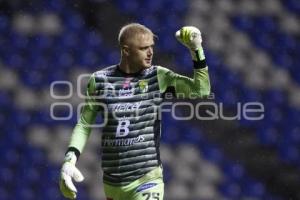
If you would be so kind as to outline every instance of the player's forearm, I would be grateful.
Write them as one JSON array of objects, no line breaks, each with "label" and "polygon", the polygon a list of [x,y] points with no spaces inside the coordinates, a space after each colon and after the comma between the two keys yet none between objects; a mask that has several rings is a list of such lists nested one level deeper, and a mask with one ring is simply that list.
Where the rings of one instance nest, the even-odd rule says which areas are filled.
[{"label": "player's forearm", "polygon": [[205,55],[202,47],[201,45],[198,49],[192,52],[192,57],[194,65],[194,76],[193,83],[194,87],[191,88],[191,93],[196,94],[197,96],[202,98],[208,96],[210,93],[210,88],[211,90],[210,83],[209,75],[208,71],[208,67],[206,63]]},{"label": "player's forearm", "polygon": [[83,150],[88,139],[91,131],[91,124],[93,124],[95,122],[96,116],[97,113],[89,108],[90,107],[86,105],[82,110],[80,118],[73,131],[69,145],[68,151],[74,151],[77,157],[78,157]]},{"label": "player's forearm", "polygon": [[193,94],[197,97],[203,98],[208,96],[210,93],[211,88],[210,83],[209,75],[208,71],[208,67],[207,66],[204,68],[195,69],[194,72],[193,85],[191,88],[189,96],[193,95]]},{"label": "player's forearm", "polygon": [[208,71],[208,67],[204,67],[206,68],[194,69],[194,73],[193,78],[189,78],[181,75],[175,77],[175,84],[176,96],[179,98],[203,98],[209,95],[210,93],[210,83]]}]

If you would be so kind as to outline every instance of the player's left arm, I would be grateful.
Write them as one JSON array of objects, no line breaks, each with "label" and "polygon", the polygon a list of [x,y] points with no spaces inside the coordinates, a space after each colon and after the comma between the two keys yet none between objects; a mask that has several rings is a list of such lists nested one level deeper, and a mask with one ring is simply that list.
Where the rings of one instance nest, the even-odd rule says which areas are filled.
[{"label": "player's left arm", "polygon": [[191,54],[194,66],[194,70],[193,79],[176,73],[168,69],[162,67],[158,67],[158,77],[160,89],[160,92],[163,93],[170,90],[170,91],[175,93],[176,97],[193,98],[200,98],[207,97],[210,93],[210,83],[208,71],[208,67],[206,63],[204,52],[202,46],[202,40],[200,31],[194,27],[183,27],[182,29],[176,32],[176,38],[184,45],[189,49]]}]

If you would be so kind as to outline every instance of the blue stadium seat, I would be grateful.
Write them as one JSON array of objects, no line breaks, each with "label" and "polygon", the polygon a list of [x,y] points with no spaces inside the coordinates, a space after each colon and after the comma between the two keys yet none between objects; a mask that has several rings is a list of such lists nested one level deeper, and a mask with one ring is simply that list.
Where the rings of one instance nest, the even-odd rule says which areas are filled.
[{"label": "blue stadium seat", "polygon": [[[300,65],[300,62],[298,61],[293,61],[292,64],[292,66],[294,66],[291,70],[291,75],[296,82],[300,84],[300,70],[297,66],[300,66],[299,63]],[[299,53],[298,55],[300,55]],[[295,60],[295,57],[294,58]]]},{"label": "blue stadium seat", "polygon": [[37,168],[35,163],[34,162],[34,167],[28,168],[27,167],[26,171],[22,170],[20,176],[19,174],[19,178],[25,182],[26,180],[26,185],[34,185],[38,186],[39,185],[41,180],[42,180],[40,176],[40,172]]},{"label": "blue stadium seat", "polygon": [[206,142],[204,138],[203,134],[200,129],[195,128],[185,127],[182,132],[184,133],[181,136],[181,140],[186,143],[191,144],[193,144],[197,146],[201,146],[202,145]]},{"label": "blue stadium seat", "polygon": [[260,199],[264,199],[264,195],[266,194],[266,190],[263,184],[253,180],[250,178],[248,179],[246,179],[242,188],[243,192],[244,195],[247,196],[254,198]]},{"label": "blue stadium seat", "polygon": [[299,16],[300,10],[300,2],[297,0],[282,0],[282,4],[286,6],[289,10],[293,12]]},{"label": "blue stadium seat", "polygon": [[[145,24],[145,26],[149,27],[151,30],[159,30],[159,20],[155,17],[154,16],[149,14],[150,15],[140,16],[141,17],[137,20],[139,21],[143,24]],[[154,34],[156,34],[156,31],[155,32]]]},{"label": "blue stadium seat", "polygon": [[[74,55],[69,51],[65,49],[63,50],[65,51],[55,53],[55,57],[54,55],[52,62],[48,65],[50,65],[54,67],[49,69],[51,70],[48,71],[52,71],[52,73],[49,73],[49,75],[52,75],[53,72],[55,73],[55,71],[60,71],[65,73],[61,75],[66,78],[67,78],[65,71],[69,70],[74,66],[75,60],[75,55]],[[55,77],[54,74],[53,76]],[[61,77],[60,75],[59,77]],[[59,80],[58,78],[57,80]]]},{"label": "blue stadium seat", "polygon": [[56,172],[54,172],[52,167],[48,165],[49,166],[44,166],[44,169],[40,171],[41,175],[41,177],[44,181],[45,179],[45,183],[41,184],[41,189],[46,191],[47,189],[53,185],[55,185],[55,181],[56,182],[58,181],[60,169],[58,167]]},{"label": "blue stadium seat", "polygon": [[64,30],[63,35],[62,33],[58,39],[57,37],[57,41],[55,45],[58,46],[72,49],[77,47],[79,45],[80,37],[78,33],[78,32],[70,30],[66,29],[68,30]]},{"label": "blue stadium seat", "polygon": [[14,120],[15,124],[21,127],[26,127],[26,125],[30,123],[31,116],[30,113],[23,110],[18,110],[18,114],[13,116],[14,118]]},{"label": "blue stadium seat", "polygon": [[65,10],[66,10],[65,6],[66,6],[64,1],[56,0],[51,0],[49,1],[45,1],[45,5],[44,6],[46,11],[56,13],[61,13]]},{"label": "blue stadium seat", "polygon": [[116,2],[119,8],[119,10],[123,12],[124,13],[132,14],[136,12],[137,9],[138,11],[139,5],[138,1],[134,0],[123,1],[121,0],[116,0]]},{"label": "blue stadium seat", "polygon": [[245,173],[245,169],[240,164],[227,162],[223,165],[223,169],[224,173],[228,176],[229,179],[237,182],[241,181],[244,177]]},{"label": "blue stadium seat", "polygon": [[97,48],[102,47],[103,44],[104,46],[101,35],[99,32],[91,31],[89,33],[88,31],[84,38],[82,42],[84,42],[88,49],[89,48]]},{"label": "blue stadium seat", "polygon": [[278,144],[280,137],[280,133],[278,129],[276,127],[272,126],[264,126],[259,129],[258,129],[256,133],[257,133],[257,137],[260,143],[267,146],[276,146]]},{"label": "blue stadium seat", "polygon": [[232,199],[240,199],[242,190],[240,185],[238,183],[231,180],[224,180],[219,187],[219,190],[225,198]]},{"label": "blue stadium seat", "polygon": [[38,49],[44,50],[48,48],[51,48],[53,45],[54,41],[54,37],[45,35],[43,34],[38,34],[40,35],[35,35],[34,40],[33,40],[31,45]]},{"label": "blue stadium seat", "polygon": [[11,200],[12,199],[9,194],[9,192],[4,186],[0,186],[0,200]]},{"label": "blue stadium seat", "polygon": [[15,193],[15,195],[16,199],[29,200],[33,200],[37,198],[35,193],[33,189],[23,184],[25,184],[24,182],[22,183],[15,188],[16,189],[14,190],[19,192]]},{"label": "blue stadium seat", "polygon": [[280,108],[273,106],[275,107],[271,107],[265,106],[265,116],[263,120],[268,123],[268,124],[272,126],[273,125],[279,123],[283,120],[284,120],[284,113]]},{"label": "blue stadium seat", "polygon": [[[48,187],[47,188],[41,195],[42,198],[46,200],[56,200],[65,199],[62,195],[60,191],[59,192],[59,187],[56,185],[52,185]],[[86,198],[81,198],[81,193],[84,193],[81,191],[79,191],[77,198],[80,199],[89,199],[85,197]],[[78,190],[78,185],[77,188]]]},{"label": "blue stadium seat", "polygon": [[18,149],[12,149],[14,148],[14,144],[10,144],[10,145],[6,150],[2,157],[3,161],[5,161],[6,165],[10,167],[15,167],[19,165],[20,157],[20,155],[18,151],[16,150]]},{"label": "blue stadium seat", "polygon": [[74,11],[67,10],[63,13],[64,21],[65,28],[69,30],[70,31],[79,31],[84,29],[84,21],[82,17],[78,13]]},{"label": "blue stadium seat", "polygon": [[[180,72],[184,72],[191,73],[191,69],[193,65],[193,62],[191,61],[191,57],[189,53],[182,47],[178,48],[183,50],[181,51],[177,51],[175,54],[176,60],[174,61],[175,65],[175,71],[179,73]],[[162,43],[160,47],[160,45],[159,44],[159,48],[163,48],[161,47],[163,45]],[[170,66],[164,66],[167,67],[172,67]],[[176,44],[175,46],[177,46]],[[177,50],[177,47],[176,48]]]},{"label": "blue stadium seat", "polygon": [[30,40],[28,39],[30,38],[25,35],[19,33],[13,32],[12,31],[9,35],[9,41],[11,44],[17,51],[16,53],[21,53],[22,49],[24,51],[28,48],[29,42]]},{"label": "blue stadium seat", "polygon": [[89,50],[81,54],[80,59],[79,61],[80,65],[85,66],[95,66],[98,62],[99,64],[99,56],[96,52]]},{"label": "blue stadium seat", "polygon": [[[188,2],[185,0],[164,0],[164,9],[161,10],[161,12],[171,11],[177,14],[178,16],[185,13],[187,11],[188,7]],[[177,23],[173,23],[175,24],[180,25],[180,22],[182,22],[182,18],[181,20],[177,20]]]},{"label": "blue stadium seat", "polygon": [[164,33],[159,35],[159,43],[158,47],[163,51],[172,53],[173,52],[174,52],[176,44],[176,42],[173,36],[173,30],[171,34],[171,32],[164,32]]},{"label": "blue stadium seat", "polygon": [[232,21],[236,28],[237,28],[242,31],[249,31],[253,29],[254,25],[254,24],[250,17],[245,15],[240,15],[235,17],[234,18],[233,16]]},{"label": "blue stadium seat", "polygon": [[[12,168],[8,166],[6,167],[1,165],[0,168],[0,175],[1,187],[7,187],[7,188],[11,186],[15,183],[15,178],[13,168]],[[5,189],[3,188],[2,188],[0,189]]]},{"label": "blue stadium seat", "polygon": [[9,18],[6,16],[2,14],[0,16],[0,29],[1,33],[3,33],[7,31],[7,29],[8,31],[10,27],[9,27],[10,25]]},{"label": "blue stadium seat", "polygon": [[29,146],[26,147],[25,146],[23,152],[26,157],[27,161],[32,163],[36,166],[42,167],[46,164],[47,160],[47,157],[44,152],[40,149]]},{"label": "blue stadium seat", "polygon": [[206,143],[199,147],[205,158],[206,159],[216,164],[222,164],[224,162],[224,158],[223,154],[221,150],[218,146],[213,145],[209,143]]},{"label": "blue stadium seat", "polygon": [[268,90],[264,95],[265,99],[264,100],[265,103],[271,106],[276,106],[276,107],[281,104],[286,104],[287,102],[286,97],[286,93],[280,90]]},{"label": "blue stadium seat", "polygon": [[254,19],[254,27],[259,30],[263,30],[265,32],[269,33],[275,31],[276,31],[276,23],[274,18],[270,16],[261,16],[263,17],[258,17]]},{"label": "blue stadium seat", "polygon": [[281,159],[288,163],[293,164],[295,164],[299,162],[300,156],[300,150],[298,145],[294,145],[288,144],[285,142],[281,144],[280,149],[280,153]]},{"label": "blue stadium seat", "polygon": [[181,131],[174,127],[172,127],[168,126],[171,128],[167,128],[161,127],[166,130],[164,130],[164,134],[162,134],[161,139],[163,143],[164,141],[164,143],[176,146],[177,145],[181,142],[180,139],[181,133],[182,135]]},{"label": "blue stadium seat", "polygon": [[166,164],[164,164],[163,167],[163,178],[166,184],[168,184],[172,178],[173,177],[172,170],[169,168],[171,167]]},{"label": "blue stadium seat", "polygon": [[154,14],[161,11],[163,8],[163,1],[155,0],[151,1],[152,2],[148,1],[145,1],[141,2],[141,5],[139,7],[143,9],[143,10],[148,12],[149,13]]},{"label": "blue stadium seat", "polygon": [[5,140],[7,143],[12,144],[16,147],[21,147],[23,144],[25,139],[26,139],[23,134],[20,130],[21,129],[13,128],[9,128],[9,129],[6,135]]},{"label": "blue stadium seat", "polygon": [[295,126],[293,127],[288,128],[290,129],[285,129],[283,133],[284,136],[287,141],[287,143],[296,145],[300,145],[300,127]]}]

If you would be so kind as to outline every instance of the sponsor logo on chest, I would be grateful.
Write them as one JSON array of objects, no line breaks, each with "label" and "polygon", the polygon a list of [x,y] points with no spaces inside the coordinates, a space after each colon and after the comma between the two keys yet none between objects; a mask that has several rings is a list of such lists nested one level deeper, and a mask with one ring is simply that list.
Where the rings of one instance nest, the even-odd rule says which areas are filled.
[{"label": "sponsor logo on chest", "polygon": [[113,110],[114,111],[131,111],[139,109],[139,106],[140,108],[142,102],[138,102],[134,103],[122,103],[114,105]]},{"label": "sponsor logo on chest", "polygon": [[133,78],[126,78],[122,85],[122,89],[119,90],[119,96],[133,96],[134,94],[134,88],[132,82],[131,84],[131,79]]}]

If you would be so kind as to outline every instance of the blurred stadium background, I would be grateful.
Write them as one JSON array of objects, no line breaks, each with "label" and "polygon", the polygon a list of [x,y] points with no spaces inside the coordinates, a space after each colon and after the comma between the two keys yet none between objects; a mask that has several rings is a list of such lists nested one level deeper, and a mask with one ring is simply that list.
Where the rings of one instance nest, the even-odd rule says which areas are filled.
[{"label": "blurred stadium background", "polygon": [[[0,0],[0,123],[1,127],[0,144],[0,200],[11,200],[15,199],[30,200],[34,199],[53,200],[63,199],[58,189],[58,180],[61,164],[72,129],[76,122],[76,115],[72,116],[70,120],[57,121],[50,118],[50,105],[56,102],[72,103],[74,111],[82,100],[77,94],[69,98],[56,100],[50,96],[50,84],[54,81],[64,80],[75,83],[78,76],[83,73],[91,73],[105,66],[117,63],[119,59],[119,52],[116,39],[120,26],[129,22],[140,22],[151,28],[159,37],[156,46],[155,63],[168,67],[180,73],[191,74],[192,65],[188,51],[175,40],[174,32],[184,25],[193,25],[199,27],[203,34],[205,51],[216,103],[223,103],[227,114],[235,114],[237,102],[261,101],[265,107],[265,118],[259,121],[239,120],[183,121],[175,122],[168,113],[164,114],[161,151],[166,183],[165,199],[171,200],[256,199],[300,199],[300,44],[300,21],[300,0],[155,0],[150,1],[124,0],[50,0],[46,1],[34,0]],[[99,145],[100,135],[99,131],[94,131],[78,164],[86,178],[83,184],[78,184],[79,194],[78,199],[105,199],[101,182]],[[66,106],[55,106],[55,115],[63,117],[68,115],[70,109]],[[58,83],[55,87],[56,94],[68,96],[70,88]],[[76,93],[76,84],[72,87]]]}]

